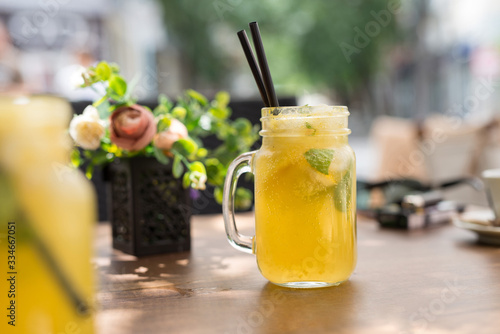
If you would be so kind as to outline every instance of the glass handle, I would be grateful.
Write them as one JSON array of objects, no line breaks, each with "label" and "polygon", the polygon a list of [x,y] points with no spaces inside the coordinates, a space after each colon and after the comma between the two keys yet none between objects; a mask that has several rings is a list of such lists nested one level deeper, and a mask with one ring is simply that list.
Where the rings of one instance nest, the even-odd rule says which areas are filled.
[{"label": "glass handle", "polygon": [[239,233],[236,224],[234,214],[234,201],[237,183],[240,176],[245,173],[252,172],[251,162],[256,151],[245,153],[236,158],[229,166],[224,185],[222,207],[226,233],[229,243],[235,248],[243,252],[252,254],[253,238]]}]

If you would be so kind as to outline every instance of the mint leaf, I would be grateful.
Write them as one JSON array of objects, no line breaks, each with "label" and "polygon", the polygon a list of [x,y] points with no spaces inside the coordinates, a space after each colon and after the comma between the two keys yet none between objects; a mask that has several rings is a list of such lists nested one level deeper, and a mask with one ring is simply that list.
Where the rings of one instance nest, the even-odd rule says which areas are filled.
[{"label": "mint leaf", "polygon": [[307,129],[311,129],[314,130],[312,134],[310,135],[313,136],[316,134],[317,129],[316,129],[308,122],[305,123]]},{"label": "mint leaf", "polygon": [[304,153],[304,155],[307,161],[312,167],[318,171],[323,174],[328,175],[329,167],[333,158],[334,150],[330,149],[311,149]]},{"label": "mint leaf", "polygon": [[352,163],[335,188],[334,196],[334,200],[336,208],[339,212],[344,212],[349,211],[351,203],[351,197],[353,184],[352,183],[352,176],[353,168]]}]

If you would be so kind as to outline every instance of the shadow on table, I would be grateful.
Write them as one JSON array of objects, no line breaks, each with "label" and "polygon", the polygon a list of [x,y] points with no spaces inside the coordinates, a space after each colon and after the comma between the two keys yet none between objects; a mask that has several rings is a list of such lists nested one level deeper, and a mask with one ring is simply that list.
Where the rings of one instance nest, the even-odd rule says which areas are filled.
[{"label": "shadow on table", "polygon": [[499,249],[500,251],[500,245],[494,245],[482,242],[476,238],[470,238],[466,239],[457,240],[456,245],[460,248],[464,249],[465,250],[477,251],[482,252],[486,250]]},{"label": "shadow on table", "polygon": [[235,331],[240,332],[279,333],[300,333],[306,328],[311,332],[322,330],[337,332],[344,327],[350,327],[358,321],[356,311],[363,299],[362,293],[355,281],[348,281],[336,287],[312,289],[290,289],[277,286],[268,282],[261,291],[259,299],[255,309],[246,315],[242,315]]}]

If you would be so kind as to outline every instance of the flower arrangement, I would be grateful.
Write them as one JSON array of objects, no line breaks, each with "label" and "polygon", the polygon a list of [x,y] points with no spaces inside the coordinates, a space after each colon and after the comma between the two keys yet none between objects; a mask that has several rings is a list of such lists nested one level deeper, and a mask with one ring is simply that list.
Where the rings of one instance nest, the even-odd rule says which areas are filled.
[{"label": "flower arrangement", "polygon": [[[164,95],[159,96],[157,107],[152,110],[145,106],[137,104],[133,97],[133,84],[128,84],[121,75],[118,65],[102,61],[95,66],[88,68],[83,74],[84,82],[81,87],[90,87],[103,96],[85,109],[83,114],[74,116],[70,124],[69,132],[79,149],[75,148],[72,153],[71,161],[74,166],[86,165],[86,176],[91,178],[95,166],[107,164],[117,158],[129,158],[137,156],[155,157],[162,164],[172,163],[172,171],[175,178],[182,178],[183,187],[204,190],[207,184],[214,186],[214,197],[219,204],[222,200],[222,188],[227,169],[231,161],[240,154],[249,150],[258,138],[259,125],[253,126],[246,118],[239,118],[233,121],[229,119],[231,111],[228,105],[231,96],[226,92],[218,92],[211,101],[201,94],[193,90],[188,90],[175,104]],[[244,209],[252,205],[252,193],[246,189],[237,188],[235,206]],[[220,141],[220,145],[214,149],[204,148],[203,139],[213,135]]]}]

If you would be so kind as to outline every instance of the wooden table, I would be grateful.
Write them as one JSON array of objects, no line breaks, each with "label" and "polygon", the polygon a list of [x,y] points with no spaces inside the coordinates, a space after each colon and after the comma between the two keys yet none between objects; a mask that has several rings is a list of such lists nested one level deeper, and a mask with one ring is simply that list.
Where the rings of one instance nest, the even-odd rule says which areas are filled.
[{"label": "wooden table", "polygon": [[[100,224],[97,230],[97,264],[100,280],[98,299],[100,306],[96,318],[98,334],[211,333],[402,333],[500,333],[500,248],[476,244],[474,234],[449,225],[429,230],[411,232],[381,229],[372,221],[365,219],[358,220],[359,257],[357,269],[349,281],[337,287],[311,290],[295,290],[282,288],[269,283],[259,274],[254,256],[236,251],[226,241],[221,215],[195,216],[192,222],[192,252],[136,258],[111,249],[110,225]],[[252,213],[237,216],[239,223],[251,231],[253,220]]]}]

